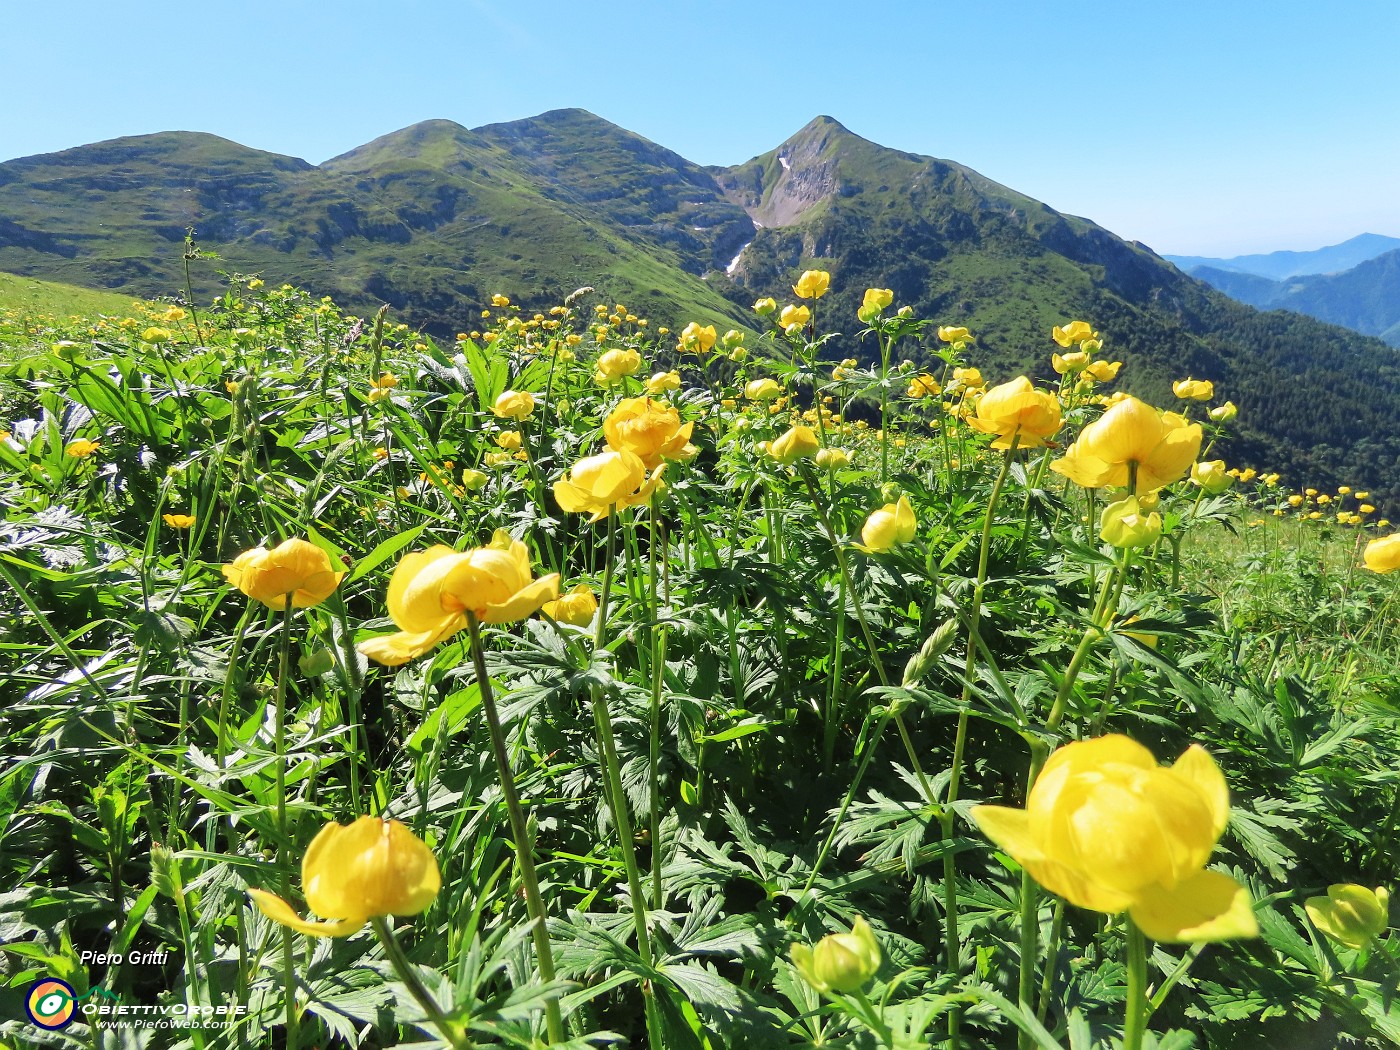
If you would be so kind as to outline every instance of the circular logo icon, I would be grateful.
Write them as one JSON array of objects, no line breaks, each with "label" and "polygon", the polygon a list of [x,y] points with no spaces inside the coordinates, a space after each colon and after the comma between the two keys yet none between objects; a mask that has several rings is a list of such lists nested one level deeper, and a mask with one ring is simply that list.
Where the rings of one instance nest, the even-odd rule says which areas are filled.
[{"label": "circular logo icon", "polygon": [[48,1030],[62,1029],[72,1023],[75,1014],[76,992],[67,982],[53,978],[46,978],[31,985],[26,1000],[26,1010],[29,1018],[35,1025]]}]

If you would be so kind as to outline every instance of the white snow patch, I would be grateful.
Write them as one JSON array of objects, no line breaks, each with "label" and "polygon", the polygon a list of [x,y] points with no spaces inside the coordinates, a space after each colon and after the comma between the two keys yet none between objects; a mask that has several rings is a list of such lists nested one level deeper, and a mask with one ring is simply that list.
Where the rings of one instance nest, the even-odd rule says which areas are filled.
[{"label": "white snow patch", "polygon": [[727,266],[725,272],[732,275],[738,267],[744,250],[753,242],[751,241],[745,243],[733,259]]},{"label": "white snow patch", "polygon": [[780,164],[784,170],[790,170],[790,164],[787,158],[780,155],[778,158]]}]

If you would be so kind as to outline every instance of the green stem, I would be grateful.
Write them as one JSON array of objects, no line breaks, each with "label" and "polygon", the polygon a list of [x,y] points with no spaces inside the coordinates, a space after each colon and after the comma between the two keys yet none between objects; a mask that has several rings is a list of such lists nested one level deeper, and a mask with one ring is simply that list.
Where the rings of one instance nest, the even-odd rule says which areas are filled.
[{"label": "green stem", "polygon": [[[591,692],[596,729],[602,746],[603,767],[609,804],[627,877],[639,954],[644,965],[650,970],[653,963],[645,903],[637,858],[633,827],[622,781],[606,687],[594,686]],[[595,653],[602,648],[614,569],[614,541],[616,505],[609,507],[604,577],[595,632]],[[663,1048],[662,1028],[651,981],[643,981],[643,994],[649,1045]]]},{"label": "green stem", "polygon": [[[278,857],[283,899],[291,899],[291,838],[287,822],[286,803],[286,696],[290,672],[291,624],[294,609],[292,592],[285,595],[280,639],[277,682],[274,706],[275,724],[274,730],[276,822],[279,836]],[[289,1050],[297,1050],[300,1044],[299,1021],[296,1006],[294,931],[283,926],[283,975],[286,994],[286,1045]]]},{"label": "green stem", "polygon": [[1147,976],[1146,939],[1130,918],[1125,920],[1127,935],[1127,980],[1123,1050],[1141,1050],[1147,1019],[1146,983]]},{"label": "green stem", "polygon": [[473,1045],[468,1035],[447,1018],[436,999],[423,984],[421,977],[399,943],[387,918],[379,915],[371,919],[371,925],[395,971],[420,1007],[447,1043],[458,1050],[467,1050]]},{"label": "green stem", "polygon": [[[469,609],[466,613],[474,666],[501,787],[506,803],[515,849],[516,859],[529,913],[534,923],[532,934],[541,978],[546,984],[555,981],[555,971],[549,932],[535,868],[527,822],[519,798],[489,677],[477,618]],[[551,996],[546,1002],[546,1020],[550,1043],[562,1042],[564,1035],[558,999]]]}]

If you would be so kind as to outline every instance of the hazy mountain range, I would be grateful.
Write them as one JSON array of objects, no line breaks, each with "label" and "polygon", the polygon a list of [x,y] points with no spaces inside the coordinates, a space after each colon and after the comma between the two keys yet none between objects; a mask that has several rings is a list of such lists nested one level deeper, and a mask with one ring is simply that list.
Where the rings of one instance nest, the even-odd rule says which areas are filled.
[{"label": "hazy mountain range", "polygon": [[[300,284],[366,311],[382,301],[438,334],[470,329],[492,292],[506,292],[529,308],[546,307],[585,283],[666,325],[690,320],[757,327],[749,305],[760,295],[788,296],[797,272],[815,265],[833,272],[833,292],[819,304],[824,326],[855,333],[855,309],[866,286],[888,287],[923,316],[973,328],[977,361],[1000,379],[1027,369],[1047,375],[1051,326],[1083,317],[1104,331],[1109,352],[1127,363],[1120,384],[1159,403],[1170,403],[1170,380],[1187,375],[1210,379],[1241,408],[1240,433],[1229,456],[1284,471],[1296,484],[1343,481],[1400,496],[1400,356],[1379,341],[1287,312],[1258,313],[1184,273],[1140,243],[1128,243],[1087,219],[1066,215],[955,162],[889,149],[856,136],[830,117],[818,117],[770,152],[731,167],[705,167],[582,110],[565,110],[473,130],[439,119],[394,132],[317,166],[199,133],[173,132],[124,138],[0,164],[0,270],[146,294],[178,291],[186,226],[220,255],[219,268]],[[220,280],[208,264],[196,276],[196,294],[212,294]],[[874,351],[848,334],[839,354]]]}]

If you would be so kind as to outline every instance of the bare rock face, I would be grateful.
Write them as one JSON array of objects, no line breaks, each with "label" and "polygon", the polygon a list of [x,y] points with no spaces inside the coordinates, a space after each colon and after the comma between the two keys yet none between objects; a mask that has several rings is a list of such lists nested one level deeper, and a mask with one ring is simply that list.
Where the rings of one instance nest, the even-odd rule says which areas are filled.
[{"label": "bare rock face", "polygon": [[841,189],[837,171],[839,152],[835,147],[837,137],[851,135],[843,126],[830,117],[818,117],[775,150],[743,165],[716,173],[716,182],[729,200],[745,209],[758,226],[771,229],[794,225],[812,206],[836,197]]}]

